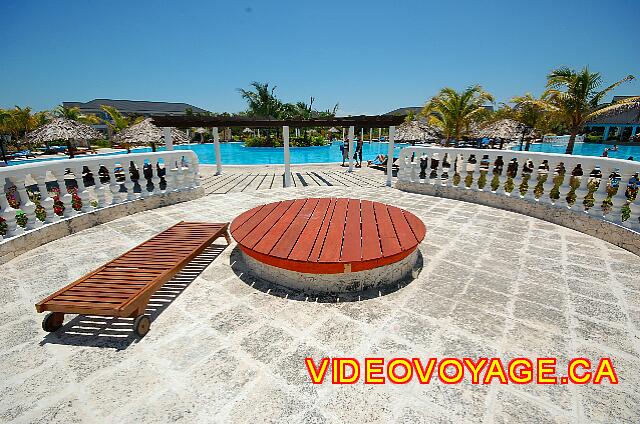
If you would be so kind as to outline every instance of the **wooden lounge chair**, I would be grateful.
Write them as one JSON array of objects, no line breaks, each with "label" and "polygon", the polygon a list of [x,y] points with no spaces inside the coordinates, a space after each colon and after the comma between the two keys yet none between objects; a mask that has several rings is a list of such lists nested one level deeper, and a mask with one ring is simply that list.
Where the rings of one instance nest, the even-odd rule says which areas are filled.
[{"label": "wooden lounge chair", "polygon": [[143,336],[148,332],[150,325],[150,318],[144,314],[150,297],[188,263],[221,236],[225,237],[228,245],[231,241],[228,231],[229,223],[180,222],[58,291],[36,304],[37,312],[51,311],[43,320],[42,327],[45,331],[52,332],[62,327],[65,313],[134,318],[134,330],[139,336]]}]

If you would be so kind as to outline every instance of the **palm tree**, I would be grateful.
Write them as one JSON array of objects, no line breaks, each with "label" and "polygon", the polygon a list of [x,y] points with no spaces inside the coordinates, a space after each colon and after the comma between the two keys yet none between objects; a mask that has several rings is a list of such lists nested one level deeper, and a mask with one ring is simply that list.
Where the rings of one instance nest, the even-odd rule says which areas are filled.
[{"label": "palm tree", "polygon": [[[100,105],[101,109],[105,111],[109,116],[112,120],[106,120],[102,119],[101,121],[106,124],[109,128],[111,133],[116,133],[130,126],[138,123],[144,120],[146,118],[144,116],[132,117],[126,116],[121,113],[114,107],[106,105]],[[130,153],[131,149],[130,143],[123,143],[125,148],[127,149],[127,153]]]},{"label": "palm tree", "polygon": [[[249,116],[267,119],[273,119],[278,117],[283,111],[283,104],[274,94],[276,87],[275,85],[269,90],[269,83],[262,83],[253,81],[250,85],[254,88],[254,91],[239,88],[238,91],[242,97],[248,104],[247,115]],[[270,128],[267,128],[267,143],[270,143]]]},{"label": "palm tree", "polygon": [[493,96],[482,89],[481,85],[474,85],[461,92],[448,87],[444,88],[426,104],[421,113],[428,118],[430,123],[441,128],[446,138],[446,147],[452,139],[459,140],[468,132],[470,123],[473,121],[474,117],[484,111],[484,104],[488,102],[493,102]]},{"label": "palm tree", "polygon": [[567,67],[563,67],[553,70],[547,77],[547,89],[542,97],[547,108],[561,117],[569,129],[570,137],[565,153],[572,154],[576,137],[588,121],[606,112],[600,105],[607,94],[623,83],[634,79],[634,75],[629,75],[601,90],[602,78],[600,73],[592,72],[586,67],[579,71],[574,70]]},{"label": "palm tree", "polygon": [[82,114],[79,107],[65,107],[64,105],[60,105],[55,108],[53,112],[55,116],[60,117],[71,120],[77,121],[85,124],[92,125],[98,124],[102,122],[100,118],[93,114]]}]

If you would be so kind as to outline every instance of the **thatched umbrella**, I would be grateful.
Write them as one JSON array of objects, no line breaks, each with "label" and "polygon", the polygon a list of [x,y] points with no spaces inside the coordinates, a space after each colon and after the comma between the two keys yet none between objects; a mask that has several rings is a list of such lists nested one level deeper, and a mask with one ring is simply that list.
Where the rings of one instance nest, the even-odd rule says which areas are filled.
[{"label": "thatched umbrella", "polygon": [[529,132],[529,128],[523,123],[510,119],[502,119],[471,131],[472,135],[478,138],[497,138],[509,140],[515,140]]},{"label": "thatched umbrella", "polygon": [[341,131],[334,127],[331,128],[327,131],[330,133],[338,133]]},{"label": "thatched umbrella", "polygon": [[31,143],[46,144],[56,141],[63,141],[67,143],[70,157],[73,157],[73,147],[72,143],[79,141],[95,140],[103,137],[101,133],[90,126],[76,121],[63,118],[55,118],[50,123],[46,124],[27,134],[27,138]]},{"label": "thatched umbrella", "polygon": [[242,132],[245,134],[252,134],[255,132],[252,129],[247,127],[248,128],[244,128],[244,130]]},{"label": "thatched umbrella", "polygon": [[440,131],[436,128],[427,124],[428,123],[417,120],[414,120],[402,123],[396,130],[394,141],[404,142],[427,143],[438,142],[442,137]]},{"label": "thatched umbrella", "polygon": [[[161,142],[163,135],[162,129],[154,125],[151,118],[147,118],[142,121],[118,132],[114,138],[115,142],[125,145],[145,145],[150,144],[153,150],[155,151],[155,145]],[[185,133],[173,127],[171,133],[173,142],[176,144],[185,143],[189,141]]]}]

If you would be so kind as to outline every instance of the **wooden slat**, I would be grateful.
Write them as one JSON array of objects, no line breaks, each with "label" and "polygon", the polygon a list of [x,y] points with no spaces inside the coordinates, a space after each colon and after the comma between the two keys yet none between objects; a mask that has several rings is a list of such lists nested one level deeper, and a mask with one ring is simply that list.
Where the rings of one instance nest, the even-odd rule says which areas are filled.
[{"label": "wooden slat", "polygon": [[417,245],[417,241],[402,211],[398,207],[389,206],[388,211],[395,229],[396,234],[400,243],[402,250],[407,250],[413,248]]},{"label": "wooden slat", "polygon": [[240,242],[248,234],[257,226],[261,224],[264,220],[278,205],[277,203],[273,203],[264,206],[258,209],[257,213],[254,214],[250,219],[246,220],[243,224],[239,225],[233,233],[236,240]]},{"label": "wooden slat", "polygon": [[382,254],[385,256],[391,256],[401,252],[401,248],[390,217],[386,205],[376,202],[374,205],[374,209],[377,226],[381,244]]},{"label": "wooden slat", "polygon": [[270,254],[277,257],[287,258],[291,252],[301,233],[309,221],[318,203],[318,199],[308,199],[289,227],[285,231],[280,239],[276,244]]},{"label": "wooden slat", "polygon": [[318,262],[321,253],[323,248],[329,226],[332,219],[336,204],[338,199],[332,198],[328,207],[325,215],[324,220],[319,230],[314,244],[308,259],[309,262]]},{"label": "wooden slat", "polygon": [[382,253],[380,243],[380,239],[376,222],[373,202],[365,200],[361,200],[361,207],[362,231],[362,259],[366,261],[376,259],[382,257]]},{"label": "wooden slat", "polygon": [[334,262],[339,260],[342,248],[342,244],[344,239],[344,229],[348,203],[348,199],[341,198],[337,200],[329,227],[324,242],[323,248],[319,258],[319,262]]},{"label": "wooden slat", "polygon": [[344,237],[340,260],[342,262],[351,262],[360,261],[362,257],[361,232],[361,220],[360,201],[356,199],[350,199],[349,198],[344,233]]},{"label": "wooden slat", "polygon": [[426,234],[426,228],[423,222],[417,217],[411,213],[405,213],[403,212],[405,217],[417,241],[418,240],[423,240]]},{"label": "wooden slat", "polygon": [[325,198],[319,200],[307,224],[300,235],[294,248],[290,253],[288,258],[294,260],[306,261],[310,255],[331,203],[331,199]]},{"label": "wooden slat", "polygon": [[250,232],[242,241],[242,245],[252,249],[254,248],[256,244],[260,242],[266,233],[270,231],[275,224],[289,208],[293,205],[293,200],[278,202],[277,207]]},{"label": "wooden slat", "polygon": [[254,250],[262,253],[269,254],[284,232],[290,225],[293,220],[306,202],[306,199],[296,199],[293,203],[271,228],[259,242],[255,245]]}]

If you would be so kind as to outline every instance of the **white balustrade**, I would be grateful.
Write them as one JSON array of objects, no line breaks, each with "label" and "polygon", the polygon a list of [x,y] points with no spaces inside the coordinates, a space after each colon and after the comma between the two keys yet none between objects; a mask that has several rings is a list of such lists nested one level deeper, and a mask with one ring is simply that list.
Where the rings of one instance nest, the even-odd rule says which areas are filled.
[{"label": "white balustrade", "polygon": [[[640,228],[640,198],[635,197],[638,190],[638,174],[640,167],[638,162],[618,159],[521,151],[433,147],[406,147],[400,153],[398,179],[401,183],[434,184],[451,188],[482,192],[511,197],[523,202],[544,203],[579,214],[588,215],[606,220],[636,231]],[[498,170],[496,163],[502,157],[502,168],[498,178],[499,184],[496,190],[492,189],[492,182]],[[509,193],[505,188],[511,179],[513,190]],[[453,184],[456,173],[460,176],[459,184]],[[471,186],[467,187],[466,178],[471,178]],[[480,187],[480,178],[485,180],[484,187]],[[517,160],[517,170],[512,163],[513,159]],[[445,157],[450,167],[443,166]],[[537,197],[536,188],[543,191]],[[469,162],[472,156],[476,163]],[[527,186],[522,185],[526,178]]]},{"label": "white balustrade", "polygon": [[[198,187],[198,161],[195,152],[187,150],[170,151],[114,155],[106,155],[58,160],[42,161],[0,168],[0,240],[11,238],[31,229],[66,218],[98,209],[169,192],[186,190]],[[166,183],[166,190],[161,190],[161,170],[167,172],[163,179]],[[145,164],[148,164],[147,175],[151,174],[149,182],[145,176]],[[132,171],[139,175],[136,181]],[[59,196],[54,192],[59,188]],[[60,213],[60,206],[65,208]],[[74,209],[74,203],[78,210]]]}]

